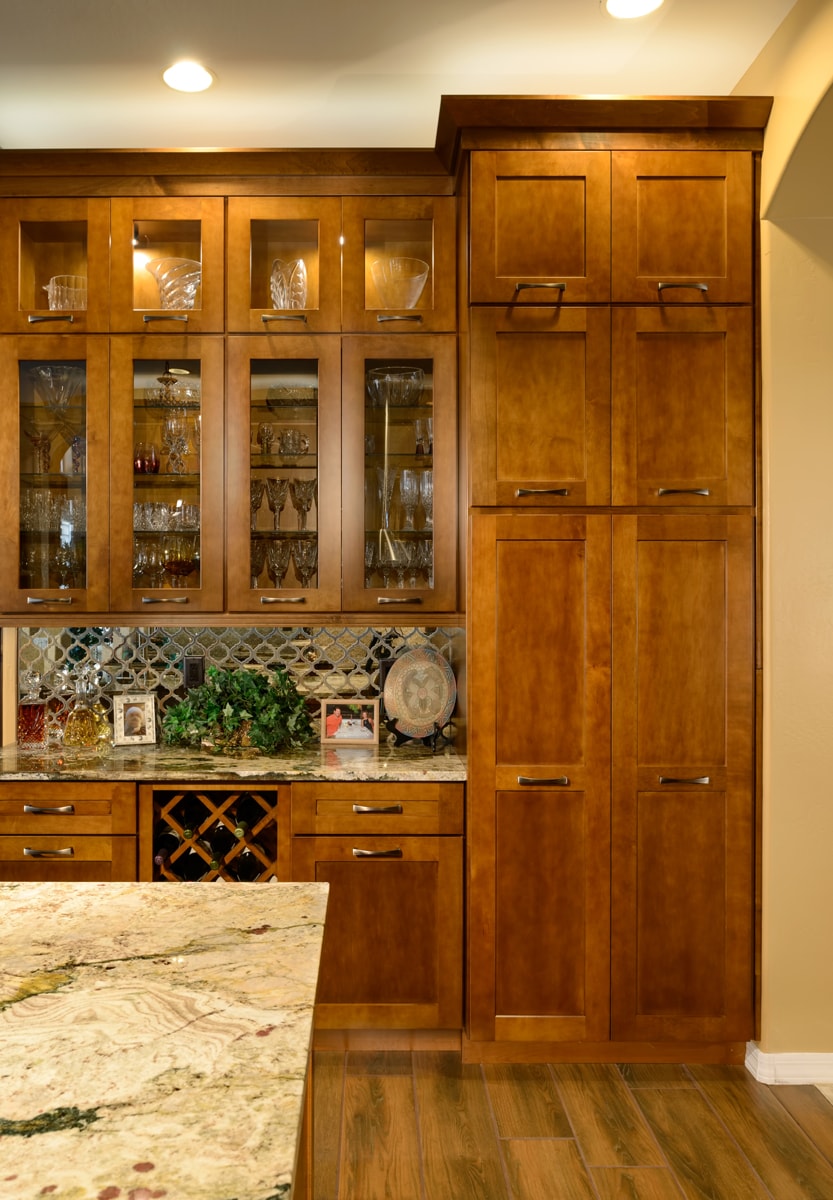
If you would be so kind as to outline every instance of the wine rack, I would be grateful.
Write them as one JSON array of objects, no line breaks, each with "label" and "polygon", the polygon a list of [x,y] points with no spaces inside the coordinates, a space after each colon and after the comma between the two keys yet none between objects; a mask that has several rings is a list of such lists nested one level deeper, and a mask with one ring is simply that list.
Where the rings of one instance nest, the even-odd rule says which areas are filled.
[{"label": "wine rack", "polygon": [[139,790],[140,831],[139,878],[143,881],[253,882],[289,879],[289,786],[243,786],[227,783],[206,785],[189,783],[178,787],[142,785]]}]

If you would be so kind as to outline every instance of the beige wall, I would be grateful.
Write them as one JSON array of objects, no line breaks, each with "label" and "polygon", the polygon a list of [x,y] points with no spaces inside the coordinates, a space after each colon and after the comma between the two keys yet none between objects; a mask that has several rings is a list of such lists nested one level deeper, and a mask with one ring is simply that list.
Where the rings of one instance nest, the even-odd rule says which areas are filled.
[{"label": "beige wall", "polygon": [[764,756],[762,1052],[776,1054],[833,1052],[833,614],[833,155],[833,92],[833,0],[798,0],[796,7],[736,89],[737,94],[773,94],[774,105],[764,145],[762,195],[762,271],[765,571],[764,584]]}]

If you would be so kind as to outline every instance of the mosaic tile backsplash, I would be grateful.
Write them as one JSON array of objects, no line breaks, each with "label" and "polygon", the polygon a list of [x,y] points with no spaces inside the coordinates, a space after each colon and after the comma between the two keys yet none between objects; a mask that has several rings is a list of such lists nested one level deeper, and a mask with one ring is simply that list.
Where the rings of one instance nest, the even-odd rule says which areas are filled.
[{"label": "mosaic tile backsplash", "polygon": [[[19,687],[23,697],[32,672],[37,673],[41,697],[49,700],[48,733],[53,740],[59,737],[62,711],[72,700],[71,680],[82,667],[93,667],[101,700],[110,715],[113,694],[121,692],[155,693],[160,718],[168,705],[184,696],[183,663],[185,656],[203,656],[206,667],[284,666],[294,679],[299,691],[310,698],[311,716],[317,718],[317,707],[311,701],[334,697],[357,700],[382,694],[383,663],[408,649],[429,646],[446,657],[456,675],[465,658],[465,630],[457,627],[267,627],[151,627],[21,628],[18,632]],[[447,732],[454,735],[454,722]]]}]

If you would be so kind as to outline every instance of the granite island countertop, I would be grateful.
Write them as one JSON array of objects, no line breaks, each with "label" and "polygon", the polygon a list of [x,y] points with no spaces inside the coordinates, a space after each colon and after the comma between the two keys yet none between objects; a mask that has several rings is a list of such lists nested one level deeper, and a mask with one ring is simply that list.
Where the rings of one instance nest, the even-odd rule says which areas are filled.
[{"label": "granite island countertop", "polygon": [[282,1200],[291,1196],[312,1031],[313,1011],[328,886],[311,883],[158,886],[132,883],[2,883],[0,889],[3,954],[0,972],[0,1194],[6,1200],[115,1200],[118,1196],[141,1200]]},{"label": "granite island countertop", "polygon": [[335,747],[317,745],[276,756],[237,757],[162,745],[142,746],[105,746],[103,750],[85,750],[54,746],[43,750],[5,747],[0,750],[0,781],[50,781],[65,780],[162,782],[180,780],[202,781],[243,779],[279,782],[305,781],[466,782],[466,760],[447,745],[434,753],[423,743],[394,747],[384,745]]}]

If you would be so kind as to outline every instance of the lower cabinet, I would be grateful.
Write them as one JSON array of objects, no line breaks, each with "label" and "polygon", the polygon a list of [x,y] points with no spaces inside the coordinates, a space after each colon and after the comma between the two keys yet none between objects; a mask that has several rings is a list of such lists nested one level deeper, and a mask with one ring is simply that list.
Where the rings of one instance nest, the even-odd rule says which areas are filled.
[{"label": "lower cabinet", "polygon": [[411,783],[292,784],[292,879],[330,883],[330,896],[323,944],[316,1012],[317,1028],[460,1029],[462,1022],[463,966],[462,962],[463,784]]},{"label": "lower cabinet", "polygon": [[133,783],[33,782],[1,782],[0,787],[0,881],[57,881],[78,882],[135,880],[137,867],[136,791]]}]

